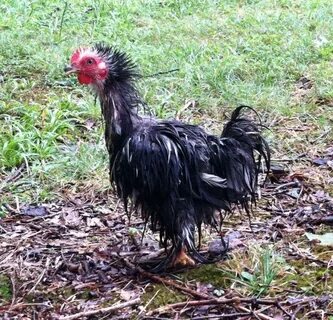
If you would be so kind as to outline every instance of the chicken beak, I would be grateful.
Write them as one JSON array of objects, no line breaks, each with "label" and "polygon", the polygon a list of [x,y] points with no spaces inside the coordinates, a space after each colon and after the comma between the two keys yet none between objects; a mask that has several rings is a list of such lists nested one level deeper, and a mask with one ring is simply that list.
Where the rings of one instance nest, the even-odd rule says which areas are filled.
[{"label": "chicken beak", "polygon": [[66,65],[68,66],[65,66],[64,71],[66,74],[67,75],[74,73],[78,72],[77,71],[77,70],[74,66],[70,65]]}]

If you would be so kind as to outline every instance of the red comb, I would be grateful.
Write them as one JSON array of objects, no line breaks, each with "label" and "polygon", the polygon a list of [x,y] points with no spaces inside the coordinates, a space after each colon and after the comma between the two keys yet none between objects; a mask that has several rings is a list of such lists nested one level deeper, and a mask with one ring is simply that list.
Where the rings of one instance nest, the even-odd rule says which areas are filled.
[{"label": "red comb", "polygon": [[71,58],[71,62],[72,64],[77,62],[81,54],[86,48],[82,47],[80,48],[78,48],[73,54]]}]

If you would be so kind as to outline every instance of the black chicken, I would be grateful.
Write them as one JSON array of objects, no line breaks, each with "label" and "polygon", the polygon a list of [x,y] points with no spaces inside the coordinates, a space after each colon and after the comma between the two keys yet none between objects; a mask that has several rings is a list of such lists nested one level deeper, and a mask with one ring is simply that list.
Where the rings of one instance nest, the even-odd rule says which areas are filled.
[{"label": "black chicken", "polygon": [[[91,48],[81,48],[75,51],[71,58],[71,64],[66,69],[67,73],[77,73],[79,82],[91,86],[99,97],[105,122],[105,139],[110,158],[110,180],[115,184],[119,196],[124,202],[126,208],[130,199],[136,211],[140,211],[145,222],[150,224],[153,231],[159,231],[161,243],[166,247],[169,240],[172,245],[167,256],[158,267],[164,267],[168,264],[177,265],[192,265],[196,262],[206,262],[205,258],[199,253],[195,241],[195,233],[197,229],[200,241],[202,223],[217,226],[216,214],[218,210],[231,211],[233,204],[239,205],[249,214],[250,204],[255,201],[255,193],[258,182],[259,166],[262,158],[268,170],[270,162],[270,152],[267,144],[260,134],[258,126],[253,122],[241,116],[242,106],[234,110],[220,137],[208,134],[200,127],[173,120],[161,120],[138,115],[138,107],[143,104],[134,82],[139,75],[134,64],[126,54],[107,46],[98,44]],[[256,163],[255,153],[259,155]]]}]

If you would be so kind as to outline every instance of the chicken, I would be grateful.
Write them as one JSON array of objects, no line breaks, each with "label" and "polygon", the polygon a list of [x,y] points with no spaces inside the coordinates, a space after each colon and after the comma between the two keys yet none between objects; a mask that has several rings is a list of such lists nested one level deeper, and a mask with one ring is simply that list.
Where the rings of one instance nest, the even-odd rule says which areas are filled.
[{"label": "chicken", "polygon": [[268,145],[260,133],[260,126],[241,115],[242,110],[249,107],[241,106],[234,110],[229,121],[224,127],[220,137],[206,133],[201,127],[174,120],[160,120],[150,117],[141,116],[137,111],[143,102],[135,85],[135,81],[139,75],[136,66],[126,54],[106,45],[98,44],[90,48],[80,48],[73,53],[69,66],[64,69],[68,73],[76,73],[80,83],[91,86],[99,98],[105,123],[105,139],[109,157],[110,178],[125,206],[126,211],[130,200],[136,212],[140,212],[144,221],[149,224],[153,232],[159,231],[160,243],[166,247],[170,242],[171,246],[166,256],[154,270],[159,270],[169,265],[174,266],[180,265],[187,266],[209,261],[198,250],[195,236],[197,231],[200,244],[202,223],[216,227],[218,223],[216,212],[231,212],[234,204],[240,206],[249,214],[251,203],[255,202],[255,198],[261,159],[269,170],[270,160],[270,153]]}]

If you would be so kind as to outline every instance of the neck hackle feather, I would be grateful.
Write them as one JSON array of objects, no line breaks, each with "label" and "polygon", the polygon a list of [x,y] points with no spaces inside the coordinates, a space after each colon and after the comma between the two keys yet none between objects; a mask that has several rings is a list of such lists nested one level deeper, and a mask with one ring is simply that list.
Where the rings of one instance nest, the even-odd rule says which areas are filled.
[{"label": "neck hackle feather", "polygon": [[[219,212],[222,220],[222,212],[231,212],[233,204],[240,206],[248,213],[255,198],[261,159],[263,159],[268,171],[270,160],[270,152],[267,144],[260,134],[260,126],[241,115],[244,106],[239,107],[232,113],[230,121],[225,125],[220,137],[208,134],[200,127],[173,120],[170,121],[138,116],[138,109],[143,103],[135,86],[135,81],[139,74],[134,64],[126,54],[104,45],[96,45],[95,49],[107,64],[109,73],[107,79],[96,87],[105,121],[105,138],[110,157],[110,179],[115,185],[119,196],[124,202],[126,209],[129,200],[153,231],[159,231],[161,243],[166,247],[171,243],[167,256],[155,269],[156,271],[166,267],[185,248],[192,259],[201,263],[211,261],[199,253],[196,241],[196,230],[200,241],[202,224],[208,224],[216,228],[219,224],[216,213]],[[258,162],[255,154],[259,155]]]}]

